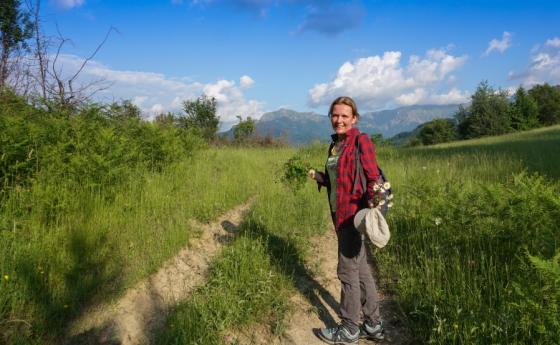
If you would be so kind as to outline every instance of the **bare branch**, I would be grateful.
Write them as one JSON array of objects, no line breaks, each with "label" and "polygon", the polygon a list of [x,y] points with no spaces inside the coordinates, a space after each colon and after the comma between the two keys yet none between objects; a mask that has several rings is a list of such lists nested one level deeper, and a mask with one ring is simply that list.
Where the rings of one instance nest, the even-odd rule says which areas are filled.
[{"label": "bare branch", "polygon": [[118,30],[112,26],[111,26],[108,30],[102,42],[97,46],[95,50],[90,56],[85,59],[79,69],[69,81],[71,82],[72,81],[78,76],[89,61],[94,58],[104,44],[105,44],[109,37],[112,31],[114,31],[118,33]]}]

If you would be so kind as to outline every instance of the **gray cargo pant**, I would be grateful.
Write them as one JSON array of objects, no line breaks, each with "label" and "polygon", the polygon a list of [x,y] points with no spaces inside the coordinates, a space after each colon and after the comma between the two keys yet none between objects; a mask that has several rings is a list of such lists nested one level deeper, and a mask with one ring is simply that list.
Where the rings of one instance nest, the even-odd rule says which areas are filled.
[{"label": "gray cargo pant", "polygon": [[364,320],[373,325],[379,321],[379,307],[376,286],[373,276],[367,261],[367,255],[363,237],[353,226],[348,228],[343,228],[337,231],[338,243],[338,264],[337,271],[338,277],[341,283],[341,292],[340,313],[342,324],[353,333],[359,330],[360,314],[361,310],[364,316]]}]

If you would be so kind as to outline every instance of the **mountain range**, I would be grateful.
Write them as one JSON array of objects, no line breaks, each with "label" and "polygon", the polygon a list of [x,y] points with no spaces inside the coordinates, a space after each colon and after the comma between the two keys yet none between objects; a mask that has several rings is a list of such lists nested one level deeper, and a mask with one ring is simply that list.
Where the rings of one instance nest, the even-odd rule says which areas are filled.
[{"label": "mountain range", "polygon": [[[256,134],[263,136],[269,135],[275,138],[284,138],[292,144],[305,144],[316,140],[323,141],[328,141],[332,132],[330,122],[326,115],[322,115],[312,112],[299,112],[283,108],[272,112],[265,113],[256,123]],[[436,118],[452,118],[459,108],[458,103],[448,105],[421,105],[407,106],[394,109],[362,113],[358,123],[360,131],[370,134],[381,133],[386,139],[399,133],[411,131],[420,125]],[[223,134],[232,136],[231,130]]]}]

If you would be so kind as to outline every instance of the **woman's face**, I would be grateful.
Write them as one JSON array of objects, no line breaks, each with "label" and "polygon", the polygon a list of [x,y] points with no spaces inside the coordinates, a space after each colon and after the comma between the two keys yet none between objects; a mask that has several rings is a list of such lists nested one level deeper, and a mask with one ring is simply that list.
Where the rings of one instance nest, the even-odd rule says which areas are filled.
[{"label": "woman's face", "polygon": [[345,104],[336,104],[333,108],[331,115],[331,124],[336,134],[345,134],[348,130],[352,128],[357,121],[357,117],[353,113],[351,107]]}]

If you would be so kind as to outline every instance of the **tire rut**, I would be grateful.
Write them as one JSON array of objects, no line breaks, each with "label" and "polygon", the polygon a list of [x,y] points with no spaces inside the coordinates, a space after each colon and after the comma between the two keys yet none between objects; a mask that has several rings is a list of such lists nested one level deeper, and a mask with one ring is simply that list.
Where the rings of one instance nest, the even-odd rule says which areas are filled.
[{"label": "tire rut", "polygon": [[237,232],[239,226],[253,202],[249,201],[234,208],[221,216],[215,221],[208,224],[195,223],[195,227],[203,229],[201,236],[164,264],[158,271],[125,292],[122,298],[110,304],[99,305],[84,313],[68,327],[67,334],[64,344],[85,344],[130,345],[147,344],[151,342],[154,331],[163,326],[168,310],[189,297],[196,288],[205,282],[211,261],[225,244],[231,241]]}]

